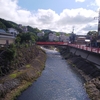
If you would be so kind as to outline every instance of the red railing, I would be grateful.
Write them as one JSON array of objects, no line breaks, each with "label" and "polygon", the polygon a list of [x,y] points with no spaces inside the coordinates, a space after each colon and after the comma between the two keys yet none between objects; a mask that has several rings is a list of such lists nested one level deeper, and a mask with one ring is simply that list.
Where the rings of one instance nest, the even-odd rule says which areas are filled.
[{"label": "red railing", "polygon": [[68,45],[68,43],[66,42],[38,42],[35,44],[42,45]]},{"label": "red railing", "polygon": [[70,44],[66,42],[38,42],[35,44],[40,45],[59,45],[66,46],[67,45],[72,47],[81,49],[87,51],[91,52],[98,53],[100,54],[100,48],[90,47],[86,47],[86,45],[74,44]]},{"label": "red railing", "polygon": [[100,48],[90,47],[85,46],[87,45],[83,45],[73,44],[68,44],[69,46],[77,48],[88,51],[96,53],[100,53]]}]

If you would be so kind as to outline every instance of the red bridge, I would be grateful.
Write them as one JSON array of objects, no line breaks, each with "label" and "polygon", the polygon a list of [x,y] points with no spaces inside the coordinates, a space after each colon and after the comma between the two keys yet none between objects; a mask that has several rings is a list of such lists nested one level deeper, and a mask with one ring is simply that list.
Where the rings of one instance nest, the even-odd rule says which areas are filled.
[{"label": "red bridge", "polygon": [[38,42],[35,44],[40,45],[55,45],[64,46],[68,46],[80,49],[91,52],[100,54],[100,48],[90,47],[86,47],[86,45],[75,44],[71,44],[67,42]]},{"label": "red bridge", "polygon": [[64,45],[68,45],[68,43],[66,42],[37,42],[37,45],[59,45],[63,46]]}]

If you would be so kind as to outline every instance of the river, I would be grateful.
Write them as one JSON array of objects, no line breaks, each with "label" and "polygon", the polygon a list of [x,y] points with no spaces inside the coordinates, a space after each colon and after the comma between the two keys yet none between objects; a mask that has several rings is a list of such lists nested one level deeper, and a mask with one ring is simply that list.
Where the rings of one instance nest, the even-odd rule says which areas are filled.
[{"label": "river", "polygon": [[91,100],[88,97],[84,88],[84,80],[81,76],[81,75],[77,73],[78,72],[65,61],[67,60],[62,59],[61,55],[59,54],[60,53],[54,50],[50,50],[46,49],[45,50],[47,54],[47,58],[45,66],[45,70],[42,73],[41,78],[40,76],[36,82],[35,82],[18,97],[17,100]]}]

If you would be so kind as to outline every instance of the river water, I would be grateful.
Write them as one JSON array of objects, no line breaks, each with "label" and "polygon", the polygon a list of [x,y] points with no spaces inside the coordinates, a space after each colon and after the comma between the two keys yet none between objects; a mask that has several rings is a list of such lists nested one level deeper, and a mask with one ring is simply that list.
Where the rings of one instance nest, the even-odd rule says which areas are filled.
[{"label": "river water", "polygon": [[60,53],[54,50],[50,50],[46,49],[45,50],[47,54],[47,58],[45,66],[45,70],[42,73],[41,77],[39,77],[37,81],[32,84],[32,86],[31,86],[21,94],[22,95],[18,97],[17,100],[91,100],[88,97],[88,96],[85,91],[84,86],[83,87],[84,82],[83,78],[79,75],[75,69],[69,65],[68,64],[66,61],[67,60],[62,59],[61,55],[59,54]]}]

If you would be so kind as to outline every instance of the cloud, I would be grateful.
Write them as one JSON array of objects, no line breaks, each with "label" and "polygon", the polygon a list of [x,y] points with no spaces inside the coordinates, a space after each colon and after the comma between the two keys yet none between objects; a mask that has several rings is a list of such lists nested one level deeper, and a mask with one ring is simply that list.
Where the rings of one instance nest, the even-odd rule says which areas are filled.
[{"label": "cloud", "polygon": [[54,23],[55,20],[56,22],[56,20],[59,16],[59,15],[55,13],[55,12],[50,9],[47,10],[39,9],[37,13],[36,14],[36,15],[38,19],[36,19],[40,22],[42,23],[40,24],[45,24],[43,23],[47,24]]},{"label": "cloud", "polygon": [[31,12],[31,11],[24,9],[18,6],[18,0],[0,0],[0,17],[5,19],[8,20],[13,21],[19,24],[25,25],[29,25],[33,27],[36,27],[40,29],[49,29],[55,31],[60,31],[68,33],[68,32],[72,32],[72,27],[75,26],[75,32],[78,34],[86,34],[87,30],[83,28],[85,27],[83,26],[85,26],[90,23],[94,23],[93,24],[97,23],[97,22],[93,20],[96,15],[97,17],[97,13],[91,10],[83,9],[84,8],[72,9],[65,9],[59,14],[58,14],[54,11],[50,9],[45,10],[43,9],[39,9],[36,11]]},{"label": "cloud", "polygon": [[60,22],[58,23],[62,25],[62,24],[66,25],[64,24],[70,24],[68,25],[73,24],[73,25],[76,24],[86,24],[92,21],[93,21],[93,19],[94,17],[90,15],[96,14],[91,10],[87,10],[82,8],[77,8],[79,9],[70,9],[72,10],[67,9],[63,10],[64,11],[60,14],[60,18],[58,22]]},{"label": "cloud", "polygon": [[75,0],[75,2],[84,2],[86,0]]},{"label": "cloud", "polygon": [[96,4],[96,5],[100,7],[100,0],[95,0]]},{"label": "cloud", "polygon": [[97,31],[97,26],[99,25],[95,24],[91,25],[92,24],[89,24],[82,28],[84,31],[94,31],[92,30]]}]

